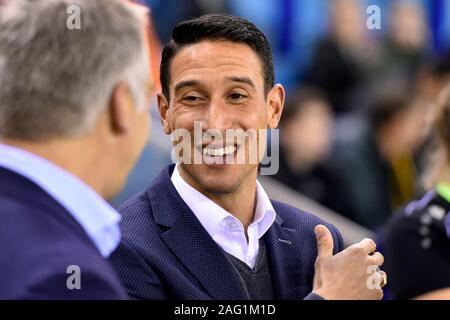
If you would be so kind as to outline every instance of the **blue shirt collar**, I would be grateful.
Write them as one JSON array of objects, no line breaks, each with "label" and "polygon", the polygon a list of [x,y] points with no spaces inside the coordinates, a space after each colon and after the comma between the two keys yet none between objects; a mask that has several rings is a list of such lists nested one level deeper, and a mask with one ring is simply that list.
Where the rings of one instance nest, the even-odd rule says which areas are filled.
[{"label": "blue shirt collar", "polygon": [[119,244],[121,235],[119,226],[120,214],[89,186],[82,180],[43,158],[24,150],[9,146],[4,144],[0,144],[0,166],[10,170],[27,178],[38,185],[65,208],[82,227],[98,249],[103,257],[108,257],[115,249]]}]

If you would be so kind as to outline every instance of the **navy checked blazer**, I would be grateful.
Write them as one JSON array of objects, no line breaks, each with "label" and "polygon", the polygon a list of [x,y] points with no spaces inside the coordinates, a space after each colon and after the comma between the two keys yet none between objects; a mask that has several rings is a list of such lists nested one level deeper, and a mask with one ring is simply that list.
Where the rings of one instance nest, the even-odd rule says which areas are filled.
[{"label": "navy checked blazer", "polygon": [[[21,299],[80,299],[84,300],[99,299],[128,299],[125,291],[111,266],[102,256],[84,230],[67,210],[35,183],[7,169],[0,167],[0,300]],[[68,290],[67,280],[70,275],[65,272],[70,265],[77,265],[81,271],[81,289]]]},{"label": "navy checked blazer", "polygon": [[[221,300],[242,300],[246,298],[235,276],[231,265],[227,259],[223,250],[209,235],[177,192],[170,178],[175,165],[170,165],[155,180],[150,188],[127,201],[120,210],[123,216],[122,225],[122,241],[119,247],[110,258],[130,297],[136,299],[161,299],[194,300],[212,299]],[[291,206],[275,201],[271,201],[278,217],[263,237],[266,247],[274,290],[276,299],[303,299],[311,292],[314,273],[314,265],[317,254],[316,241],[314,231],[315,225],[324,224],[329,228],[334,239],[336,253],[343,248],[342,236],[335,228],[316,217]]]}]

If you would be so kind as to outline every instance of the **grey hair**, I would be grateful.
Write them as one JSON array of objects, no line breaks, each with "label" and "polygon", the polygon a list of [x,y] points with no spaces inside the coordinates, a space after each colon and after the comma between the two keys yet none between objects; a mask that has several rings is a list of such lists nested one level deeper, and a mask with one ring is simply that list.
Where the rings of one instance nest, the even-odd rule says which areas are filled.
[{"label": "grey hair", "polygon": [[[0,137],[29,140],[43,140],[58,137],[67,138],[81,136],[88,133],[93,128],[110,101],[114,87],[121,82],[126,82],[130,88],[136,105],[143,107],[149,77],[148,54],[144,39],[144,15],[129,3],[123,0],[7,0],[5,4],[0,1]],[[81,15],[81,29],[70,30],[66,23],[69,16],[66,9],[72,5],[79,6]]]}]

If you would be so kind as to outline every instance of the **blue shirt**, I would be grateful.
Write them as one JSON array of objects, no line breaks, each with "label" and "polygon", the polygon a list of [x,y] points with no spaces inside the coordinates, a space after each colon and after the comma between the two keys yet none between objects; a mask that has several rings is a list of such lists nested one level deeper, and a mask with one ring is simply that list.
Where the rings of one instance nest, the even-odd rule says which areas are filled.
[{"label": "blue shirt", "polygon": [[121,235],[119,226],[120,214],[89,186],[80,179],[45,159],[22,149],[9,146],[4,144],[0,144],[0,166],[19,174],[32,181],[39,186],[64,207],[82,227],[98,249],[103,257],[108,257],[116,248],[120,241]]}]

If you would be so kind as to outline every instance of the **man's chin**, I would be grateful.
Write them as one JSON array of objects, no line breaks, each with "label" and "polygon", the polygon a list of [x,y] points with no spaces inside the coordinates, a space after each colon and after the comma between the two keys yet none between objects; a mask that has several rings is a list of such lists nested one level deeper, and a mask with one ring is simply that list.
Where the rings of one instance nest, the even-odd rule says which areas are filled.
[{"label": "man's chin", "polygon": [[203,189],[210,194],[218,194],[223,195],[235,193],[238,188],[238,184],[236,183],[231,183],[217,182],[218,181],[211,183],[206,183],[202,184]]},{"label": "man's chin", "polygon": [[229,174],[225,172],[221,172],[217,174],[211,174],[209,171],[208,174],[199,174],[196,179],[203,190],[209,193],[214,194],[230,194],[236,191],[240,185],[240,181],[239,177],[233,178],[233,175]]},{"label": "man's chin", "polygon": [[232,170],[219,170],[221,171],[209,170],[204,170],[198,171],[196,179],[198,183],[202,189],[209,193],[218,194],[227,194],[235,192],[238,188],[240,184],[240,177],[234,177]]},{"label": "man's chin", "polygon": [[188,173],[195,181],[195,183],[199,188],[208,193],[215,194],[230,194],[237,191],[248,174],[247,169],[241,165],[232,164],[216,166],[212,166],[205,164],[198,165],[186,166],[185,168]]}]

